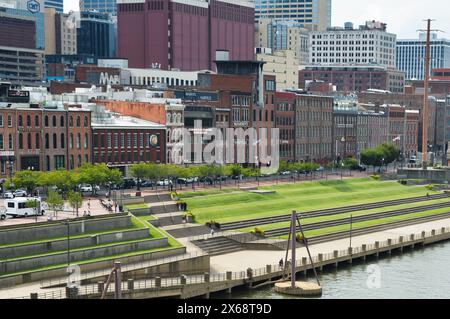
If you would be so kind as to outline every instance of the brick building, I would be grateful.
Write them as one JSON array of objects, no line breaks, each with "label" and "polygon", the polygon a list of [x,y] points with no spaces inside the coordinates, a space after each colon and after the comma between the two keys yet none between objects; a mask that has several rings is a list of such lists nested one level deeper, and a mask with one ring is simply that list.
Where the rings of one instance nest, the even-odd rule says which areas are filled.
[{"label": "brick building", "polygon": [[296,99],[296,94],[288,92],[275,92],[275,123],[275,127],[280,129],[280,160],[287,161],[287,162],[294,161],[295,157],[295,131],[296,125],[295,121]]},{"label": "brick building", "polygon": [[[0,108],[0,125],[2,129],[0,136],[1,167],[0,172],[3,177],[7,176],[17,170],[24,170],[49,171],[61,168],[72,169],[91,161],[91,122],[90,111],[82,108],[48,104],[44,107],[31,104],[12,104],[10,108]],[[11,159],[13,164],[11,169]]]},{"label": "brick building", "polygon": [[296,127],[295,138],[295,161],[313,161],[321,163],[327,163],[333,159],[333,105],[334,101],[332,97],[328,97],[309,95],[297,95],[295,109],[295,123]]}]

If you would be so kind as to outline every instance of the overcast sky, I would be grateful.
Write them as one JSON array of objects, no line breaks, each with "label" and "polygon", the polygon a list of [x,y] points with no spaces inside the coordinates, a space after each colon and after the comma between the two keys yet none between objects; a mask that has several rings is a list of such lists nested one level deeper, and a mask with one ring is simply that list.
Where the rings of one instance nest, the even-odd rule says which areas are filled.
[{"label": "overcast sky", "polygon": [[[446,32],[439,35],[441,37],[450,38],[447,32],[450,33],[450,20],[448,17],[449,9],[448,11],[449,0],[366,0],[333,0],[332,22],[333,26],[343,26],[344,22],[353,22],[357,25],[364,24],[366,20],[378,20],[388,24],[388,31],[397,34],[398,38],[415,38],[418,36],[416,30],[425,28],[426,24],[422,20],[427,18],[436,19],[433,23],[433,28],[442,30]],[[65,7],[65,11],[78,10],[78,0],[64,0]]]}]

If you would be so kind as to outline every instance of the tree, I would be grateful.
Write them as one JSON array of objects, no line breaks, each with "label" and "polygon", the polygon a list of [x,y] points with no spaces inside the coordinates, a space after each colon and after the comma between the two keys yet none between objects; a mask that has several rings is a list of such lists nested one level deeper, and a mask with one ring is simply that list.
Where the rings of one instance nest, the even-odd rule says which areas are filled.
[{"label": "tree", "polygon": [[136,178],[138,180],[137,185],[137,191],[140,191],[141,184],[141,180],[149,176],[149,165],[145,163],[137,163],[139,164],[135,164],[130,167],[130,172],[131,176]]},{"label": "tree", "polygon": [[41,176],[42,176],[42,172],[26,170],[22,171],[17,171],[14,176],[12,180],[13,183],[16,188],[23,188],[27,190],[28,192],[32,193],[37,186],[38,186],[38,182]]},{"label": "tree", "polygon": [[58,218],[57,217],[57,213],[62,210],[64,205],[64,201],[60,194],[52,190],[50,190],[47,197],[46,201],[49,207],[54,213],[54,217]]},{"label": "tree", "polygon": [[122,181],[122,173],[117,169],[111,169],[105,164],[96,164],[94,165],[90,164],[86,164],[76,170],[79,176],[78,181],[81,183],[89,184],[93,186],[93,195],[95,195],[96,190],[95,186],[108,186],[111,184],[120,184]]},{"label": "tree", "polygon": [[377,147],[378,150],[383,153],[383,157],[384,159],[383,163],[386,165],[390,164],[394,162],[400,158],[401,152],[399,148],[397,147],[392,143],[383,143]]},{"label": "tree", "polygon": [[348,168],[349,169],[356,169],[358,166],[358,161],[355,159],[351,157],[349,157],[345,159],[343,163],[344,163],[344,167]]},{"label": "tree", "polygon": [[383,153],[380,149],[366,149],[361,152],[361,161],[364,165],[371,166],[375,169],[377,167],[381,167],[384,154]]},{"label": "tree", "polygon": [[70,206],[76,211],[76,215],[78,218],[79,214],[79,209],[82,205],[83,203],[83,199],[82,195],[79,192],[71,191],[68,194],[68,199]]}]

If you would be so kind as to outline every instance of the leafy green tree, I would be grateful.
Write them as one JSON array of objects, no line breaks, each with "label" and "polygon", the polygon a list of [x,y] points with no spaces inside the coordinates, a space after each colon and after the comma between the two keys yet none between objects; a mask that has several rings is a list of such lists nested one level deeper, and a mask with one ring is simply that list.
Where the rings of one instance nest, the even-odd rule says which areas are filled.
[{"label": "leafy green tree", "polygon": [[79,209],[82,205],[83,203],[83,199],[82,195],[79,192],[71,191],[68,194],[68,200],[70,205],[76,212],[76,216],[79,217]]},{"label": "leafy green tree", "polygon": [[130,167],[130,175],[138,180],[137,187],[137,191],[140,191],[141,189],[141,180],[148,177],[150,175],[149,172],[149,165],[145,163],[137,163],[139,164],[135,164]]},{"label": "leafy green tree", "polygon": [[383,153],[383,157],[384,159],[383,163],[386,165],[390,164],[394,162],[400,158],[401,152],[399,148],[397,147],[392,143],[383,143],[377,147],[378,150]]},{"label": "leafy green tree", "polygon": [[371,166],[375,169],[377,167],[381,167],[384,154],[383,153],[380,149],[366,149],[361,152],[361,161],[364,165]]},{"label": "leafy green tree", "polygon": [[350,158],[346,158],[343,163],[344,163],[344,167],[351,169],[354,169],[358,167],[358,161],[356,159],[349,157]]},{"label": "leafy green tree", "polygon": [[42,176],[42,172],[25,170],[23,171],[17,171],[14,176],[12,180],[13,183],[16,188],[21,188],[25,189],[29,192],[32,193],[37,186],[39,186],[38,182],[41,176]]},{"label": "leafy green tree", "polygon": [[54,213],[54,217],[58,218],[57,217],[57,213],[62,210],[64,205],[64,201],[60,194],[52,190],[50,190],[47,197],[46,201],[49,207]]}]

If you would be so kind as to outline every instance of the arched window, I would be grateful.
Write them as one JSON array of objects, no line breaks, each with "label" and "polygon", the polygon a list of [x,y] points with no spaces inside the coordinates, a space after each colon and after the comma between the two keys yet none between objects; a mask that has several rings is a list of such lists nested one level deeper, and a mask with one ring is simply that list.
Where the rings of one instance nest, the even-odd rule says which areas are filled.
[{"label": "arched window", "polygon": [[73,127],[73,118],[74,117],[70,116],[69,121],[69,126],[72,127]]},{"label": "arched window", "polygon": [[89,125],[89,121],[88,116],[85,116],[84,119],[84,127],[88,127]]},{"label": "arched window", "polygon": [[57,125],[57,121],[56,116],[53,116],[52,119],[52,123],[53,127],[56,127]]},{"label": "arched window", "polygon": [[79,115],[77,118],[77,124],[76,122],[78,128],[79,127],[81,126],[81,120]]},{"label": "arched window", "polygon": [[73,133],[70,133],[69,145],[70,149],[73,149],[73,141],[74,143],[73,138]]},{"label": "arched window", "polygon": [[35,127],[40,127],[40,124],[39,117],[37,114],[35,117]]},{"label": "arched window", "polygon": [[84,148],[87,149],[88,149],[89,142],[88,141],[89,138],[88,133],[85,133],[84,144]]},{"label": "arched window", "polygon": [[45,127],[48,127],[49,125],[49,117],[47,116],[46,115],[44,120],[45,124]]},{"label": "arched window", "polygon": [[171,122],[171,115],[169,112],[167,115],[167,123],[170,124]]},{"label": "arched window", "polygon": [[27,115],[27,127],[30,127],[31,125],[31,116],[29,115]]},{"label": "arched window", "polygon": [[48,171],[50,171],[50,157],[48,156],[46,156],[45,164],[47,172]]},{"label": "arched window", "polygon": [[80,167],[81,167],[82,163],[82,159],[81,155],[78,155],[77,166]]},{"label": "arched window", "polygon": [[18,120],[18,126],[21,127],[23,126],[23,120],[22,115],[19,115]]},{"label": "arched window", "polygon": [[72,155],[70,155],[70,164],[69,162],[70,166],[70,169],[74,169],[74,156]]},{"label": "arched window", "polygon": [[60,119],[60,125],[61,127],[65,127],[65,120],[64,116],[61,116]]},{"label": "arched window", "polygon": [[77,145],[77,149],[81,149],[81,136],[79,132],[77,135],[77,139],[76,141]]},{"label": "arched window", "polygon": [[65,136],[63,132],[61,135],[60,145],[61,143],[61,148],[64,149],[65,147]]}]

